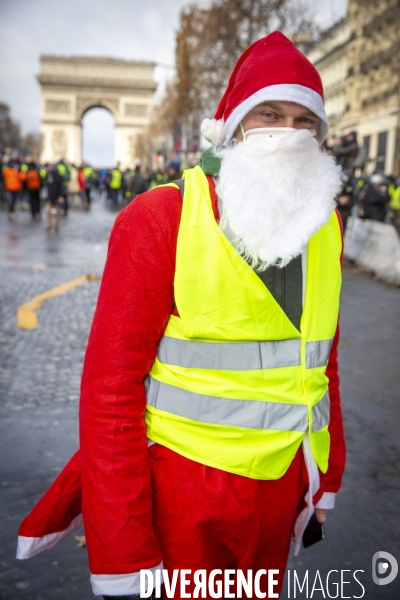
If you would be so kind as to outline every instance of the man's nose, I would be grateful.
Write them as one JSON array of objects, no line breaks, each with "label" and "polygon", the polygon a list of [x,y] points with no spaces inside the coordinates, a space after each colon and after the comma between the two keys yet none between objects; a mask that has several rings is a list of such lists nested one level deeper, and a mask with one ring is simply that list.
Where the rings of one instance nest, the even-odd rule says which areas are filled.
[{"label": "man's nose", "polygon": [[290,116],[286,116],[284,119],[284,127],[288,127],[295,128],[295,121],[294,117]]}]

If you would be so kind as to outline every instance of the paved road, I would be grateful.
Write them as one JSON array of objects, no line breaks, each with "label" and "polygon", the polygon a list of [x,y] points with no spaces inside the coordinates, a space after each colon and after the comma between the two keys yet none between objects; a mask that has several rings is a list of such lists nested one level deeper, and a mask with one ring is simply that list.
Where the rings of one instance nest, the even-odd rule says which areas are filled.
[{"label": "paved road", "polygon": [[[51,550],[28,561],[14,560],[17,529],[20,521],[42,494],[77,447],[77,405],[82,359],[100,282],[91,281],[45,303],[38,311],[39,326],[36,330],[24,331],[17,328],[15,317],[17,307],[34,296],[60,283],[88,273],[101,274],[109,232],[115,217],[97,201],[91,213],[72,212],[63,223],[59,234],[45,232],[43,224],[29,222],[28,214],[20,213],[18,223],[8,223],[4,213],[0,213],[0,278],[1,282],[0,321],[0,378],[1,382],[0,417],[0,598],[34,600],[92,599],[85,549],[77,548],[72,535]],[[308,568],[310,585],[308,598],[328,598],[325,583],[327,571],[334,569],[345,570],[343,580],[352,580],[354,584],[345,584],[338,597],[361,597],[362,589],[352,578],[352,572],[358,569],[365,570],[357,575],[367,591],[363,597],[372,600],[400,600],[400,576],[389,586],[375,586],[371,579],[371,562],[373,554],[381,549],[390,552],[400,561],[400,520],[398,514],[400,483],[400,404],[398,400],[400,355],[398,337],[400,318],[400,290],[388,288],[348,266],[345,270],[341,320],[342,336],[340,352],[343,405],[348,447],[348,464],[342,492],[326,527],[326,541],[290,560],[289,568],[296,571],[301,581]],[[310,592],[318,570],[325,590]],[[38,262],[48,265],[44,270],[32,269]],[[290,597],[285,586],[282,599],[295,597],[292,589]],[[307,598],[306,593],[297,591],[297,598]],[[331,597],[335,597],[335,588],[330,586]]]},{"label": "paved road", "polygon": [[[341,339],[339,351],[342,403],[347,445],[347,466],[342,489],[337,498],[337,504],[326,525],[326,541],[300,553],[297,559],[290,561],[289,568],[296,569],[299,575],[308,569],[311,579],[315,578],[317,569],[321,572],[323,581],[330,570],[352,570],[344,574],[345,581],[352,579],[352,572],[360,568],[366,572],[358,575],[367,590],[364,597],[370,600],[400,600],[400,574],[393,583],[386,586],[377,586],[372,583],[372,557],[376,551],[387,551],[394,555],[400,564],[400,517],[399,513],[400,483],[400,404],[399,400],[400,380],[400,349],[399,338],[400,316],[400,289],[389,288],[347,265],[345,269],[341,310]],[[363,590],[353,581],[355,585],[344,585],[342,598],[360,596]],[[322,592],[316,592],[313,598],[323,598]],[[334,588],[330,593],[334,597]]]}]

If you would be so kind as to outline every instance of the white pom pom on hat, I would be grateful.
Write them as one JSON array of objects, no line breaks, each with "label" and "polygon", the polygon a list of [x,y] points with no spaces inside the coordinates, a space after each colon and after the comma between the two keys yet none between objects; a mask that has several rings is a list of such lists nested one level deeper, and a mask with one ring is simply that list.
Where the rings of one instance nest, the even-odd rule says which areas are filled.
[{"label": "white pom pom on hat", "polygon": [[205,118],[201,125],[201,132],[206,140],[215,146],[221,146],[224,142],[226,137],[224,123],[222,119],[211,119]]},{"label": "white pom pom on hat", "polygon": [[233,71],[224,94],[212,120],[206,119],[202,122],[201,130],[205,138],[214,145],[218,146],[232,139],[239,124],[249,111],[264,101],[291,101],[306,107],[319,117],[320,123],[318,138],[321,144],[328,132],[329,122],[325,111],[322,81],[315,67],[283,33],[276,31],[251,45],[239,58]]}]

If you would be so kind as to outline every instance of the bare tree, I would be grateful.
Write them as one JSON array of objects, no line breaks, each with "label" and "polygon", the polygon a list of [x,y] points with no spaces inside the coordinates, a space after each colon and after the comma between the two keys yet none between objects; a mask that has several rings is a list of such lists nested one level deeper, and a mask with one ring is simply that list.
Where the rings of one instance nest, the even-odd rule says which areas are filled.
[{"label": "bare tree", "polygon": [[175,82],[169,82],[166,87],[165,93],[162,99],[154,108],[150,124],[148,129],[148,133],[151,137],[155,137],[170,133],[172,129],[179,110],[178,105],[177,87]]},{"label": "bare tree", "polygon": [[4,103],[0,103],[0,152],[2,155],[7,148],[13,149],[15,148],[19,148],[21,140],[20,125],[12,119],[9,106]]},{"label": "bare tree", "polygon": [[176,77],[167,89],[165,97],[155,112],[151,133],[179,131],[183,139],[183,147],[187,149],[197,146],[199,135],[199,126],[204,116],[212,116],[224,91],[231,72],[238,58],[249,45],[274,30],[280,30],[293,38],[301,34],[316,35],[317,30],[308,4],[302,0],[210,0],[207,5],[190,4],[181,11],[179,27],[176,36]]},{"label": "bare tree", "polygon": [[42,147],[42,137],[40,133],[35,133],[31,132],[24,135],[21,140],[19,148],[21,153],[24,157],[33,157],[37,162],[40,158],[40,155]]},{"label": "bare tree", "polygon": [[134,151],[134,156],[138,158],[140,162],[146,166],[151,166],[152,162],[152,158],[154,153],[154,145],[151,138],[146,135],[142,134],[137,134],[136,141]]},{"label": "bare tree", "polygon": [[295,36],[301,33],[315,34],[317,29],[313,21],[309,7],[300,0],[213,0],[208,8],[200,8],[193,3],[181,12],[180,26],[176,38],[176,56],[177,76],[176,80],[177,100],[177,113],[181,119],[195,113],[212,114],[223,92],[235,63],[243,51],[253,42],[274,30],[279,30],[291,36]]}]

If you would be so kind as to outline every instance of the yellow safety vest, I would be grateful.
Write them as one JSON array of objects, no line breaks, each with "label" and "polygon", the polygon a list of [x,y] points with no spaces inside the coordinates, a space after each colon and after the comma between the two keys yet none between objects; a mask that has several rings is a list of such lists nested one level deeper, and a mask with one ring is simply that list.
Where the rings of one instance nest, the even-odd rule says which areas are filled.
[{"label": "yellow safety vest", "polygon": [[152,181],[150,185],[150,189],[152,189],[155,187],[165,184],[167,180],[168,179],[166,174],[162,174],[158,173],[155,176],[155,180]]},{"label": "yellow safety vest", "polygon": [[89,167],[85,167],[83,170],[85,177],[89,177],[88,178],[94,174],[94,172],[93,168]]},{"label": "yellow safety vest", "polygon": [[57,169],[60,175],[64,178],[66,177],[67,171],[67,166],[62,163],[58,163],[57,165]]},{"label": "yellow safety vest", "polygon": [[325,373],[338,318],[341,281],[340,257],[342,248],[340,228],[336,213],[310,239],[307,251],[306,290],[300,331],[296,329],[264,284],[238,253],[222,232],[214,219],[208,181],[199,166],[184,172],[185,190],[178,238],[174,287],[179,317],[171,315],[146,384],[147,394],[146,418],[147,434],[150,439],[200,463],[255,479],[278,479],[285,473],[308,431],[314,456],[323,473],[327,470],[330,444],[328,379]]},{"label": "yellow safety vest", "polygon": [[121,171],[117,169],[113,169],[111,173],[111,177],[110,188],[115,189],[120,189],[120,188],[122,184],[122,175]]},{"label": "yellow safety vest", "polygon": [[392,210],[399,210],[400,208],[400,187],[399,187],[392,189],[391,199],[389,205]]}]

